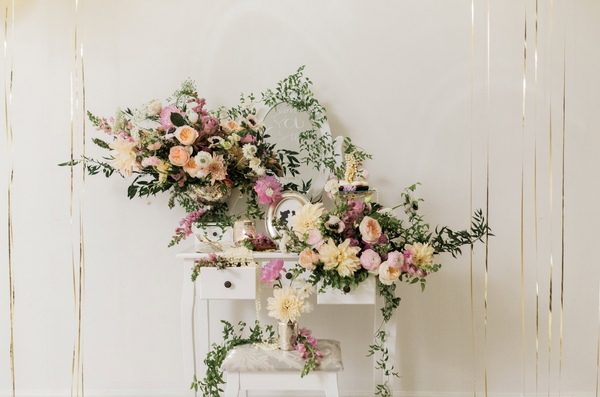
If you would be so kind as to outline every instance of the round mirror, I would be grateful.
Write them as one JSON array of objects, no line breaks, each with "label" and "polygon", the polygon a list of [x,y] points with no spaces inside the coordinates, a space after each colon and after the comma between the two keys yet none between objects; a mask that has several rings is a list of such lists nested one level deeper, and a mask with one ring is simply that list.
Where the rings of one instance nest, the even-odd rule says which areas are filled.
[{"label": "round mirror", "polygon": [[[300,112],[289,105],[285,103],[281,103],[272,108],[261,109],[259,116],[264,113],[262,120],[266,127],[266,134],[270,136],[267,141],[276,144],[276,149],[285,149],[300,153],[297,157],[299,161],[306,156],[306,153],[301,152],[299,138],[302,132],[313,129],[307,112]],[[284,186],[289,183],[293,183],[297,185],[299,191],[303,191],[303,186],[307,186],[310,182],[310,187],[305,193],[310,199],[319,197],[322,193],[329,174],[328,170],[318,170],[314,168],[312,164],[307,164],[303,163],[298,167],[299,174],[295,176],[288,174],[279,179]],[[331,141],[331,133],[327,121],[325,121],[320,130],[316,132],[318,136],[327,136]]]}]

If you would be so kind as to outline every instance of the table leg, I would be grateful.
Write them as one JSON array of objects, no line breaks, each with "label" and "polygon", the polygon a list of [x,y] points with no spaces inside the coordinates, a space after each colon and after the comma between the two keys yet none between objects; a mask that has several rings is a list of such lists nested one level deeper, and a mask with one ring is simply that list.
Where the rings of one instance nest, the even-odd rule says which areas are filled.
[{"label": "table leg", "polygon": [[196,391],[188,389],[191,383],[195,374],[196,374],[194,340],[194,322],[195,284],[191,280],[191,270],[194,264],[194,260],[184,260],[183,265],[184,269],[183,274],[183,282],[181,306],[181,324],[182,342],[184,365],[184,384],[186,387],[188,397],[196,397]]}]

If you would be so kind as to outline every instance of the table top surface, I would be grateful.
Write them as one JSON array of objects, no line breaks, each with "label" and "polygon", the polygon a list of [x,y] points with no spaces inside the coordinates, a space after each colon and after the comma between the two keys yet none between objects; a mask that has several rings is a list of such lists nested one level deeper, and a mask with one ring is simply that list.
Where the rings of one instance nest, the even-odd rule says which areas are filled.
[{"label": "table top surface", "polygon": [[[279,251],[273,252],[254,252],[254,258],[258,260],[265,259],[276,259],[289,260],[291,261],[296,260],[300,257],[297,253],[293,253],[285,254]],[[201,259],[209,257],[209,253],[200,253],[196,252],[194,246],[190,246],[176,255],[176,258],[181,259]],[[218,255],[224,253],[222,252],[216,254]]]}]

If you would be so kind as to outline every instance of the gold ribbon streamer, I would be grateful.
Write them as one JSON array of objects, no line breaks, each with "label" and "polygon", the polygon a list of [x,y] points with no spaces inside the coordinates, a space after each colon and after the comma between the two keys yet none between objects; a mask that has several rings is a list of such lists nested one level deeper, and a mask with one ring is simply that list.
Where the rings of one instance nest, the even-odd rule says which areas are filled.
[{"label": "gold ribbon streamer", "polygon": [[538,68],[537,64],[538,58],[538,0],[536,0],[535,19],[535,42],[534,65],[534,100],[535,104],[534,111],[534,205],[535,227],[535,254],[536,276],[536,397],[538,392],[539,368],[539,279],[538,256],[538,235],[537,192],[537,76]]},{"label": "gold ribbon streamer", "polygon": [[[14,358],[14,320],[15,298],[15,285],[14,280],[12,255],[14,247],[13,240],[12,205],[12,193],[14,177],[14,139],[12,127],[12,119],[9,122],[9,116],[12,118],[12,101],[14,46],[14,0],[12,0],[11,17],[11,58],[9,91],[7,96],[6,75],[4,79],[5,115],[7,145],[7,158],[10,162],[10,167],[9,180],[7,190],[7,203],[8,253],[9,293],[10,317],[10,348],[9,350],[10,358],[12,389],[12,396],[15,397],[16,393],[15,371]],[[8,5],[5,10],[4,60],[5,70],[5,74],[7,69],[8,26],[9,10]]]},{"label": "gold ribbon streamer", "polygon": [[[471,140],[470,185],[470,207],[469,214],[470,218],[469,223],[471,225],[473,221],[473,120],[474,76],[474,0],[471,0],[471,79]],[[473,395],[476,397],[476,375],[475,352],[474,312],[473,285],[473,243],[470,246],[470,300],[471,318],[472,340],[473,379]]]},{"label": "gold ribbon streamer", "polygon": [[559,397],[561,392],[562,366],[563,334],[563,321],[564,299],[564,251],[565,245],[564,241],[565,231],[564,213],[565,203],[565,144],[566,129],[565,127],[566,113],[566,61],[566,32],[564,32],[565,42],[564,40],[563,57],[563,95],[562,142],[562,179],[561,202],[561,272],[560,323],[559,372]]},{"label": "gold ribbon streamer", "polygon": [[[74,320],[77,327],[77,332],[74,336],[71,383],[71,396],[74,396],[73,389],[75,385],[75,395],[79,396],[79,389],[84,397],[82,329],[83,307],[85,288],[85,253],[82,209],[85,190],[85,172],[86,168],[85,157],[85,85],[83,55],[83,41],[78,42],[78,31],[79,9],[78,0],[75,0],[74,52],[74,68],[75,78],[73,83],[73,71],[70,76],[71,82],[71,180],[70,203],[71,242],[72,260],[72,273],[74,304]],[[79,84],[78,61],[78,51],[81,51],[82,107],[83,111],[82,124],[82,188],[79,203],[78,213],[79,217],[79,257],[78,274],[75,265],[75,254],[72,236],[73,232],[73,209],[74,187],[74,147],[75,135],[79,128]]]},{"label": "gold ribbon streamer", "polygon": [[[549,290],[549,323],[548,350],[549,354],[548,359],[548,378],[550,381],[551,366],[552,342],[552,316],[553,282],[553,198],[553,151],[552,112],[552,78],[553,74],[552,61],[552,39],[553,17],[553,0],[550,0],[550,32],[549,36],[550,44],[550,75],[549,110],[549,174],[550,196],[550,267]],[[550,382],[548,384],[548,397],[550,397]]]},{"label": "gold ribbon streamer", "polygon": [[[487,3],[487,115],[488,119],[487,132],[487,140],[486,169],[486,218],[489,223],[489,187],[490,183],[489,172],[489,151],[490,129],[491,120],[490,115],[490,1],[488,0]],[[488,396],[487,360],[487,321],[488,313],[487,302],[488,292],[489,248],[488,239],[489,241],[489,233],[486,229],[485,250],[485,264],[484,309],[484,384],[485,396]]]},{"label": "gold ribbon streamer", "polygon": [[524,41],[524,52],[523,85],[522,127],[522,164],[521,187],[521,259],[521,276],[522,318],[522,333],[523,355],[523,396],[525,396],[526,385],[525,336],[525,305],[524,282],[524,182],[525,134],[525,122],[526,100],[526,90],[527,50],[527,7],[525,3]]}]

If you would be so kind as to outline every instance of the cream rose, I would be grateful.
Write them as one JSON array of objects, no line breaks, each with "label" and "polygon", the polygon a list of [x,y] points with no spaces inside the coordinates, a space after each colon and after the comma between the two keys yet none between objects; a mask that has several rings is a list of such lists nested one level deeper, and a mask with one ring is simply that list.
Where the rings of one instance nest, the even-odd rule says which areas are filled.
[{"label": "cream rose", "polygon": [[401,273],[401,270],[393,267],[386,261],[379,266],[379,277],[380,281],[384,284],[389,285],[393,284],[399,277]]},{"label": "cream rose", "polygon": [[382,230],[380,225],[378,221],[370,217],[365,216],[362,221],[359,227],[359,230],[362,236],[363,241],[373,244],[378,242],[379,238],[382,234]]},{"label": "cream rose", "polygon": [[175,146],[170,149],[169,157],[169,161],[174,165],[182,167],[188,163],[190,157],[189,154],[183,146]]},{"label": "cream rose", "polygon": [[196,140],[198,136],[198,132],[191,127],[187,126],[183,126],[178,128],[177,128],[174,134],[177,139],[184,145],[192,145]]}]

